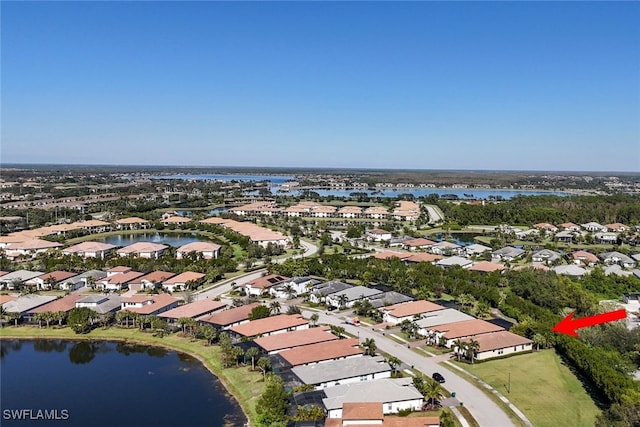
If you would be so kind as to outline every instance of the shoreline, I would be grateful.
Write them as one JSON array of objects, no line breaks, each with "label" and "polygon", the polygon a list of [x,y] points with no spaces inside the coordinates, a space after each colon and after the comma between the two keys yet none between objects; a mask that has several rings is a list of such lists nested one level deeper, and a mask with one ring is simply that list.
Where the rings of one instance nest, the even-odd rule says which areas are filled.
[{"label": "shoreline", "polygon": [[[114,336],[91,336],[88,334],[80,334],[76,336],[68,336],[64,334],[56,334],[56,331],[65,330],[71,331],[68,327],[59,329],[39,328],[28,326],[18,326],[19,329],[27,328],[47,331],[45,336],[40,336],[32,334],[18,335],[4,332],[10,328],[17,329],[13,326],[0,328],[0,341],[5,340],[55,340],[78,341],[102,341],[121,342],[158,347],[177,352],[180,352],[188,355],[199,361],[207,371],[217,379],[223,387],[226,392],[236,401],[246,419],[245,427],[250,427],[252,419],[249,413],[249,409],[244,405],[249,405],[239,395],[238,391],[228,383],[226,378],[220,373],[201,355],[177,346],[174,346],[169,343],[158,341],[154,339],[146,340],[134,337]],[[91,332],[102,330],[103,329],[96,329]],[[208,347],[203,346],[203,349]]]}]

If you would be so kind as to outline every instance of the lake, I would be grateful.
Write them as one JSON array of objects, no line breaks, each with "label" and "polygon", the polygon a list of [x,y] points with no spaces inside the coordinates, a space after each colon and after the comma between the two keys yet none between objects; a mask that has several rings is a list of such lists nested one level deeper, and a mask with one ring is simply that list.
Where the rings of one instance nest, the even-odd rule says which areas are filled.
[{"label": "lake", "polygon": [[[415,197],[421,197],[436,194],[442,197],[448,195],[454,195],[461,200],[479,199],[489,200],[494,199],[499,195],[503,200],[507,200],[519,195],[529,196],[546,195],[567,196],[570,194],[564,192],[515,190],[493,189],[473,189],[431,188],[408,188],[399,190],[383,190],[374,194],[371,190],[365,191],[353,189],[349,190],[329,189],[313,189],[309,191],[315,192],[324,197],[328,196],[345,198],[350,197],[350,193],[365,193],[370,197],[377,197],[394,198],[404,194],[411,194]],[[277,193],[283,195],[299,196],[301,193],[300,189],[294,191]]]},{"label": "lake", "polygon": [[249,182],[253,181],[257,182],[264,181],[269,181],[274,184],[281,184],[286,182],[295,180],[295,177],[291,176],[267,175],[244,175],[222,174],[188,174],[182,175],[168,175],[150,176],[151,179],[189,180],[204,181],[211,180],[228,182],[229,181]]},{"label": "lake", "polygon": [[[226,391],[219,381],[199,361],[188,355],[161,348],[111,342],[48,340],[1,340],[0,345],[0,362],[2,369],[1,393],[2,397],[2,426],[47,426],[86,427],[138,426],[171,427],[190,425],[218,427],[244,425],[247,421],[239,405]],[[48,420],[10,420],[6,410],[31,409],[34,418],[38,410],[47,411],[57,410],[57,418],[64,418],[66,413],[68,419]]]},{"label": "lake", "polygon": [[192,233],[169,233],[155,232],[157,233],[123,234],[113,235],[102,238],[97,238],[94,240],[122,247],[130,245],[139,242],[151,242],[169,245],[175,247],[179,247],[189,243],[200,241],[211,241],[205,237]]}]

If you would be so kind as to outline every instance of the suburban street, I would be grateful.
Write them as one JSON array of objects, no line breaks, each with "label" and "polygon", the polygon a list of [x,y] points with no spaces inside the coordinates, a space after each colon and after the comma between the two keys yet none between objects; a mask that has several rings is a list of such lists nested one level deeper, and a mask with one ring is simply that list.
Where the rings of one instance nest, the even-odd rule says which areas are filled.
[{"label": "suburban street", "polygon": [[503,427],[514,426],[514,424],[501,408],[495,403],[478,388],[444,367],[432,361],[429,357],[423,356],[383,335],[364,326],[358,327],[346,324],[336,315],[328,315],[324,312],[319,311],[303,310],[303,315],[308,318],[314,312],[319,314],[319,323],[342,326],[349,333],[359,337],[361,341],[367,338],[374,338],[379,350],[395,356],[404,362],[430,377],[436,371],[442,374],[446,379],[445,388],[451,392],[456,392],[456,398],[461,401],[481,427],[493,427],[498,426]]}]

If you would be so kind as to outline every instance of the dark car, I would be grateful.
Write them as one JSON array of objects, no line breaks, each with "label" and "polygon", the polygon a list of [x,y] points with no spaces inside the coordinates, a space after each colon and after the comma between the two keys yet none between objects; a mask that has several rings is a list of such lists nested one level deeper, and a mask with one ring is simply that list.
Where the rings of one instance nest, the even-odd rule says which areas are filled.
[{"label": "dark car", "polygon": [[330,306],[326,309],[329,311],[333,311],[337,309],[338,308],[334,306]]},{"label": "dark car", "polygon": [[423,406],[424,409],[427,410],[438,408],[441,408],[442,406],[441,402],[436,399],[430,398],[426,400],[425,399]]},{"label": "dark car", "polygon": [[432,379],[440,383],[444,383],[445,381],[444,377],[439,373],[438,374],[437,372],[432,375]]}]

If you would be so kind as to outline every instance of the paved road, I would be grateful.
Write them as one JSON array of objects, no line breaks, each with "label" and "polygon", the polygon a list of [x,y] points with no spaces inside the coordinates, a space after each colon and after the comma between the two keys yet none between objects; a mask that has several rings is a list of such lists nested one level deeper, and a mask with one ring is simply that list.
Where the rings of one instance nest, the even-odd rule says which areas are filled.
[{"label": "paved road", "polygon": [[439,222],[444,220],[444,218],[442,217],[437,209],[430,205],[424,205],[425,209],[426,209],[429,216],[430,222],[435,223]]},{"label": "paved road", "polygon": [[[478,388],[432,360],[428,357],[423,356],[369,328],[363,326],[359,327],[348,325],[339,319],[339,315],[328,315],[324,312],[317,312],[319,316],[319,322],[343,326],[348,333],[359,336],[360,340],[371,338],[375,339],[377,347],[382,351],[393,355],[427,375],[431,376],[436,371],[441,373],[446,379],[445,387],[451,392],[456,392],[456,398],[461,401],[481,427],[510,427],[514,425],[505,412]],[[303,310],[303,315],[308,318],[314,312],[309,310]]]}]

